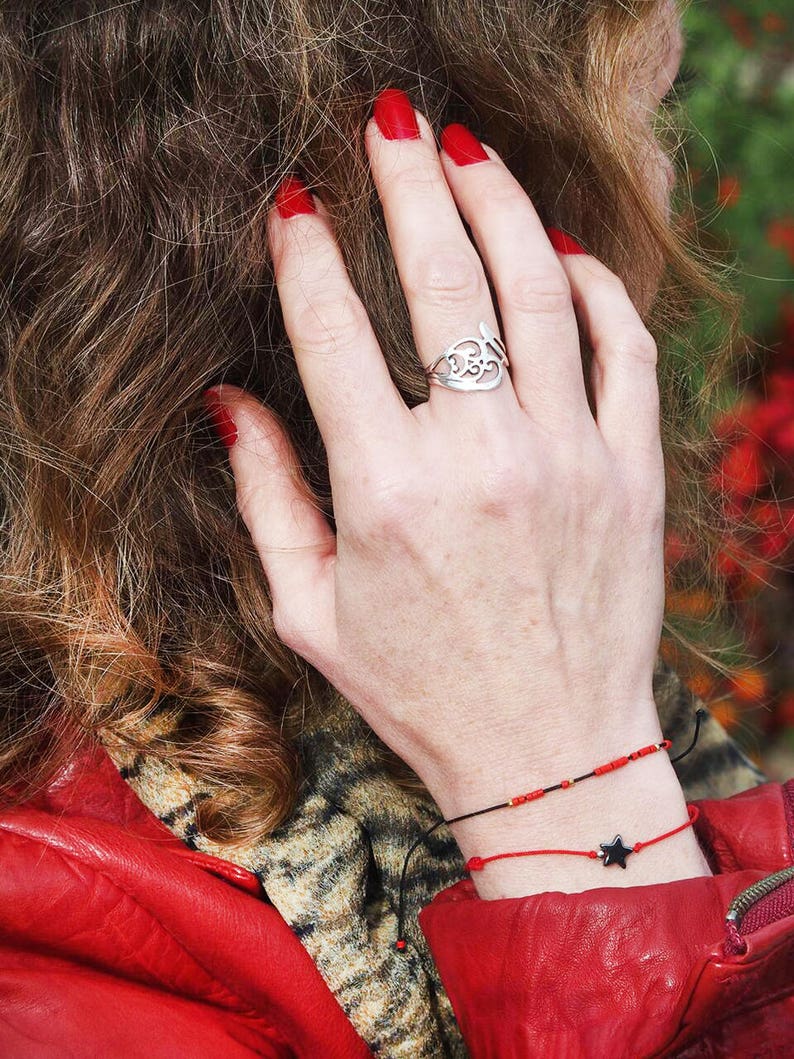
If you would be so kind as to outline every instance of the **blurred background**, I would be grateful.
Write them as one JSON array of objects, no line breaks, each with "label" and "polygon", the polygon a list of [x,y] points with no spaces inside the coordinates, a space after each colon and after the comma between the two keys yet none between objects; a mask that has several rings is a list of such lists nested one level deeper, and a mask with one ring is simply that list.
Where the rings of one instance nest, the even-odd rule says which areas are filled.
[{"label": "blurred background", "polygon": [[[773,780],[794,776],[794,0],[692,0],[683,16],[688,42],[680,81],[687,139],[682,148],[704,245],[718,249],[724,260],[735,265],[734,282],[745,295],[744,329],[751,338],[750,354],[713,410],[712,426],[725,445],[713,489],[752,533],[726,539],[715,560],[728,579],[729,607],[709,639],[724,646],[721,657],[739,670],[730,678],[669,642],[663,649],[691,688],[704,699],[741,746]],[[668,611],[693,622],[713,621],[708,593],[697,589],[668,594]],[[666,546],[668,565],[686,562],[686,541],[669,531]],[[704,365],[687,365],[693,386]]]}]

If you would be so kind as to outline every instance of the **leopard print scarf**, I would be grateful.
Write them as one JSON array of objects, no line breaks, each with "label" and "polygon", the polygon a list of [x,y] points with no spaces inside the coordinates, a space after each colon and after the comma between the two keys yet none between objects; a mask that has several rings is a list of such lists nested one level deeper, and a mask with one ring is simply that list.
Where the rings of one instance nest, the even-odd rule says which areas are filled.
[{"label": "leopard print scarf", "polygon": [[[463,858],[448,828],[442,825],[414,852],[406,894],[405,951],[396,952],[398,891],[404,857],[410,844],[440,816],[429,795],[403,791],[384,773],[377,751],[377,737],[342,696],[335,692],[332,713],[301,735],[299,748],[304,761],[306,780],[291,818],[262,842],[232,850],[209,840],[197,830],[195,807],[211,788],[182,769],[152,757],[107,747],[119,770],[143,803],[187,845],[243,866],[257,874],[268,897],[304,945],[351,1022],[375,1055],[396,1059],[457,1059],[468,1054],[416,916],[438,891],[465,877]],[[738,748],[718,722],[708,713],[695,749],[675,767],[687,798],[726,797],[767,781],[765,776]],[[663,733],[673,741],[673,754],[690,744],[698,700],[659,657],[654,677],[654,693]],[[155,722],[165,731],[169,721],[161,715]]]}]

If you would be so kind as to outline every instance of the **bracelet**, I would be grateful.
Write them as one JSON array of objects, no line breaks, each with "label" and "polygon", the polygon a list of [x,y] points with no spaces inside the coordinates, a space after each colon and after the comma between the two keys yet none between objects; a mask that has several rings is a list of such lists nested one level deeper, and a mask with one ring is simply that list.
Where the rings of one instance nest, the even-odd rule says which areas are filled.
[{"label": "bracelet", "polygon": [[622,836],[618,834],[611,843],[601,843],[599,851],[589,850],[545,849],[502,853],[484,857],[474,856],[467,861],[466,870],[470,872],[482,870],[487,862],[508,858],[539,854],[565,854],[585,856],[594,859],[601,859],[604,866],[619,864],[625,871],[626,865],[625,860],[631,853],[635,853],[646,847],[676,834],[693,825],[699,815],[699,809],[694,805],[688,805],[688,821],[681,825],[654,838],[628,846],[623,843]]},{"label": "bracelet", "polygon": [[[456,817],[450,820],[440,819],[420,835],[409,849],[404,862],[399,888],[398,907],[398,936],[394,947],[401,952],[407,947],[403,929],[404,921],[404,892],[408,863],[413,852],[429,835],[444,823],[453,823],[502,808],[509,808],[535,800],[553,790],[569,788],[578,782],[589,777],[607,774],[633,761],[662,749],[669,749],[672,745],[670,740],[666,739],[661,743],[649,745],[613,761],[597,767],[582,776],[563,780],[556,784],[520,795],[493,806]],[[625,847],[619,834],[612,843],[601,844],[601,851],[543,850],[501,854],[486,858],[470,858],[466,866],[466,870],[480,870],[487,861],[509,856],[531,855],[537,853],[558,853],[580,855],[601,859],[605,866],[618,862],[625,869],[625,857],[632,853],[672,835],[693,824],[699,814],[696,806],[689,806],[689,818],[688,822],[671,831],[644,842],[635,843],[633,847]],[[696,746],[702,721],[707,715],[707,711],[699,707],[695,713],[695,730],[693,738],[686,750],[670,760],[673,764],[688,755]]]},{"label": "bracelet", "polygon": [[672,743],[669,739],[665,739],[661,742],[648,745],[619,758],[599,766],[587,773],[577,777],[564,779],[553,785],[515,796],[507,801],[444,821],[447,825],[491,812],[503,808],[511,808],[530,801],[536,800],[548,793],[558,789],[567,789],[588,778],[607,774],[634,761],[653,753],[671,748]]}]

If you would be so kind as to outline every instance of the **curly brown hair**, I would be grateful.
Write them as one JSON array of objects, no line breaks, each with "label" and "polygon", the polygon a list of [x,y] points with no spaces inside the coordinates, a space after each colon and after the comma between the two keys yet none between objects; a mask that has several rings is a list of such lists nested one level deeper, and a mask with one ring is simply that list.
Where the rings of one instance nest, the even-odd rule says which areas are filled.
[{"label": "curly brown hair", "polygon": [[[230,470],[207,422],[201,391],[224,380],[244,387],[268,404],[288,428],[319,507],[333,519],[326,458],[283,328],[264,236],[264,217],[282,177],[298,170],[330,209],[354,284],[367,307],[395,382],[410,407],[428,397],[361,136],[376,94],[388,84],[404,89],[436,128],[462,120],[506,159],[547,223],[571,232],[624,280],[658,342],[670,520],[695,529],[707,568],[717,514],[702,503],[703,443],[692,426],[698,414],[666,349],[679,338],[698,298],[718,306],[735,325],[737,307],[718,266],[705,263],[675,214],[670,220],[650,198],[641,162],[652,139],[673,127],[665,119],[640,134],[625,105],[630,63],[660,6],[652,0],[387,0],[185,0],[34,0],[0,10],[0,210],[2,533],[0,544],[0,784],[8,798],[23,797],[57,770],[86,739],[122,740],[178,763],[219,786],[222,793],[201,806],[202,826],[213,838],[232,841],[267,834],[290,814],[302,773],[294,743],[307,711],[324,709],[328,688],[322,676],[277,640],[261,564],[237,513]],[[711,353],[704,402],[728,369],[731,341]],[[163,737],[149,721],[161,710],[179,711],[177,734]],[[383,760],[401,782],[413,782],[385,747]]]}]

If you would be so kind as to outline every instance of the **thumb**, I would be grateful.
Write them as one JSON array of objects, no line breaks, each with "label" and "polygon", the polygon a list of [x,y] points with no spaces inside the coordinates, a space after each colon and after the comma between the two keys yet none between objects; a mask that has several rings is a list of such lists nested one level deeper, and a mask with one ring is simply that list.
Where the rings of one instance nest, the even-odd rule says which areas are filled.
[{"label": "thumb", "polygon": [[334,570],[337,540],[323,512],[319,510],[301,471],[297,455],[279,416],[243,390],[226,383],[203,392],[203,398],[216,430],[227,447],[235,481],[237,505],[259,555],[269,585],[275,630],[282,641],[312,663],[312,657],[331,657],[335,639]]}]

